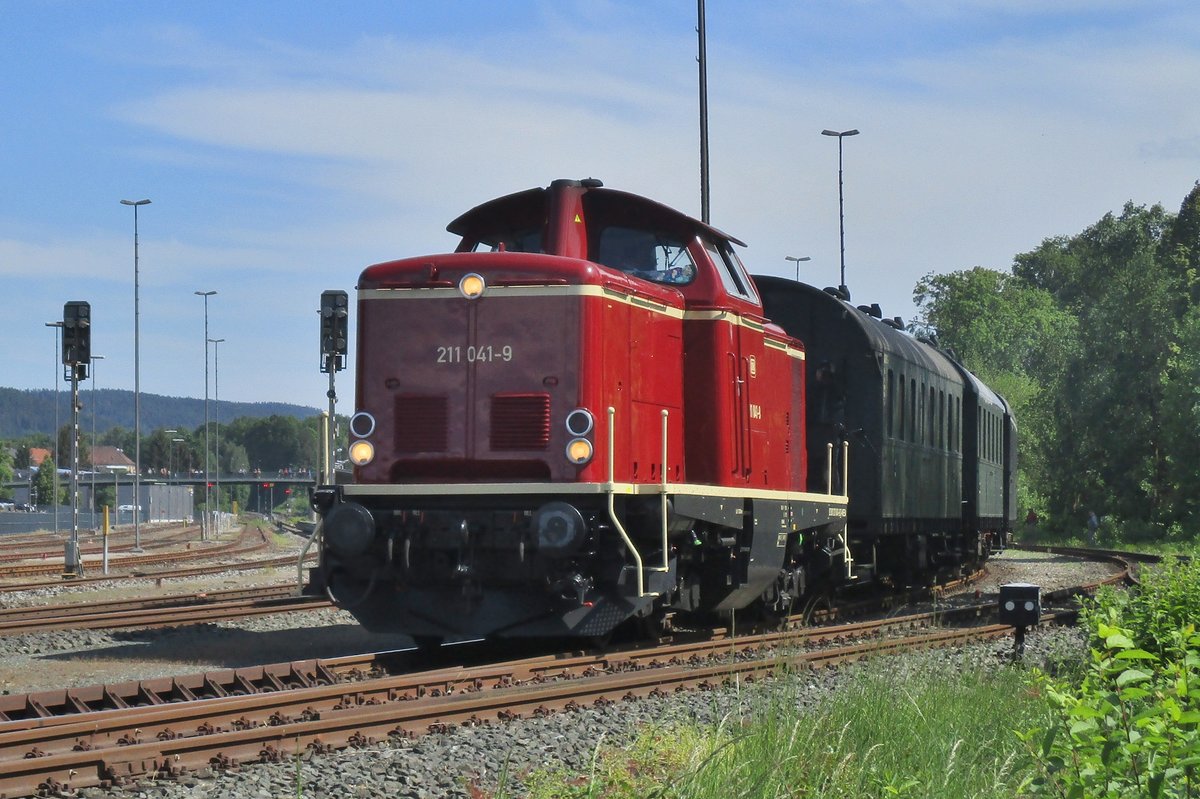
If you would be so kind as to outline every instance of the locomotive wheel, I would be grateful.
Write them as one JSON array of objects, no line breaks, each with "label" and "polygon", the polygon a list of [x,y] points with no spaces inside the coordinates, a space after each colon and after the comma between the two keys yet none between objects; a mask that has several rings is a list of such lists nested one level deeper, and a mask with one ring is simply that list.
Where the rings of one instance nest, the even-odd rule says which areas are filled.
[{"label": "locomotive wheel", "polygon": [[790,599],[785,603],[780,601],[775,597],[770,598],[762,597],[754,604],[758,612],[760,625],[767,631],[778,631],[786,628],[790,617],[795,613],[796,603],[795,599]]},{"label": "locomotive wheel", "polygon": [[632,617],[629,623],[632,636],[637,640],[654,640],[661,639],[669,630],[670,625],[668,615],[664,608],[657,607],[645,615]]}]

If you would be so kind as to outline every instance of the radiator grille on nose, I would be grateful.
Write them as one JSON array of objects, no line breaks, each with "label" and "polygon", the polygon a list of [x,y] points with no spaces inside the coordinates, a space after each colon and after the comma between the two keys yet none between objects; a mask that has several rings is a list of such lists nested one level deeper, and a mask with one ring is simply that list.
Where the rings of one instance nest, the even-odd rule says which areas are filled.
[{"label": "radiator grille on nose", "polygon": [[445,452],[448,448],[448,400],[443,396],[399,395],[395,401],[395,447],[398,452],[412,453],[419,452]]},{"label": "radiator grille on nose", "polygon": [[492,451],[543,450],[547,448],[550,438],[550,399],[548,394],[496,394],[491,398],[490,419],[490,446]]}]

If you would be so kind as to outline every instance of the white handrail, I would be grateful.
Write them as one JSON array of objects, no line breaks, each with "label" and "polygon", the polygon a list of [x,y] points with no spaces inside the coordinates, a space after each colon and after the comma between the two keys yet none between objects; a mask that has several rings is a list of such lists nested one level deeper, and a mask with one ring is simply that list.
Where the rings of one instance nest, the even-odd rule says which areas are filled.
[{"label": "white handrail", "polygon": [[615,428],[615,408],[610,405],[607,409],[609,425],[608,458],[608,480],[605,490],[607,494],[607,506],[610,519],[622,540],[635,560],[638,597],[643,597],[648,595],[644,590],[643,561],[641,556],[619,520],[615,511],[615,446],[614,442]]},{"label": "white handrail", "polygon": [[663,562],[661,567],[655,567],[653,571],[665,573],[669,571],[668,542],[668,500],[667,496],[668,448],[668,417],[670,412],[666,409],[661,409],[662,423],[662,452],[660,510],[662,525],[662,552]]}]

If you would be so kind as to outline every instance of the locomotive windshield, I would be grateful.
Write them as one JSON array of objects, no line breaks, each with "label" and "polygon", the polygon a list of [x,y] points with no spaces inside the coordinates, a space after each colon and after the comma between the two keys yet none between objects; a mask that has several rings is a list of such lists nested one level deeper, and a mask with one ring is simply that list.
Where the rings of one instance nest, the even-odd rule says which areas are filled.
[{"label": "locomotive windshield", "polygon": [[603,228],[598,237],[595,249],[591,254],[591,260],[634,276],[655,282],[679,285],[691,283],[696,275],[696,267],[684,241],[664,233],[615,225]]},{"label": "locomotive windshield", "polygon": [[498,251],[534,253],[544,252],[543,245],[543,225],[519,230],[502,231],[480,235],[474,245],[473,251],[477,252]]}]

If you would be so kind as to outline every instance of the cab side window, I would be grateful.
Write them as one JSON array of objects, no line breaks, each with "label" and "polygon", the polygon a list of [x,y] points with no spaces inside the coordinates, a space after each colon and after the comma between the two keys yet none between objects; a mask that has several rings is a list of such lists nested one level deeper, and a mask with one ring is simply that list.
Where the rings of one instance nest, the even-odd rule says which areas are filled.
[{"label": "cab side window", "polygon": [[719,275],[722,285],[729,294],[740,297],[749,301],[759,303],[759,298],[739,258],[728,244],[719,245],[712,241],[704,240],[703,244],[714,264]]}]

